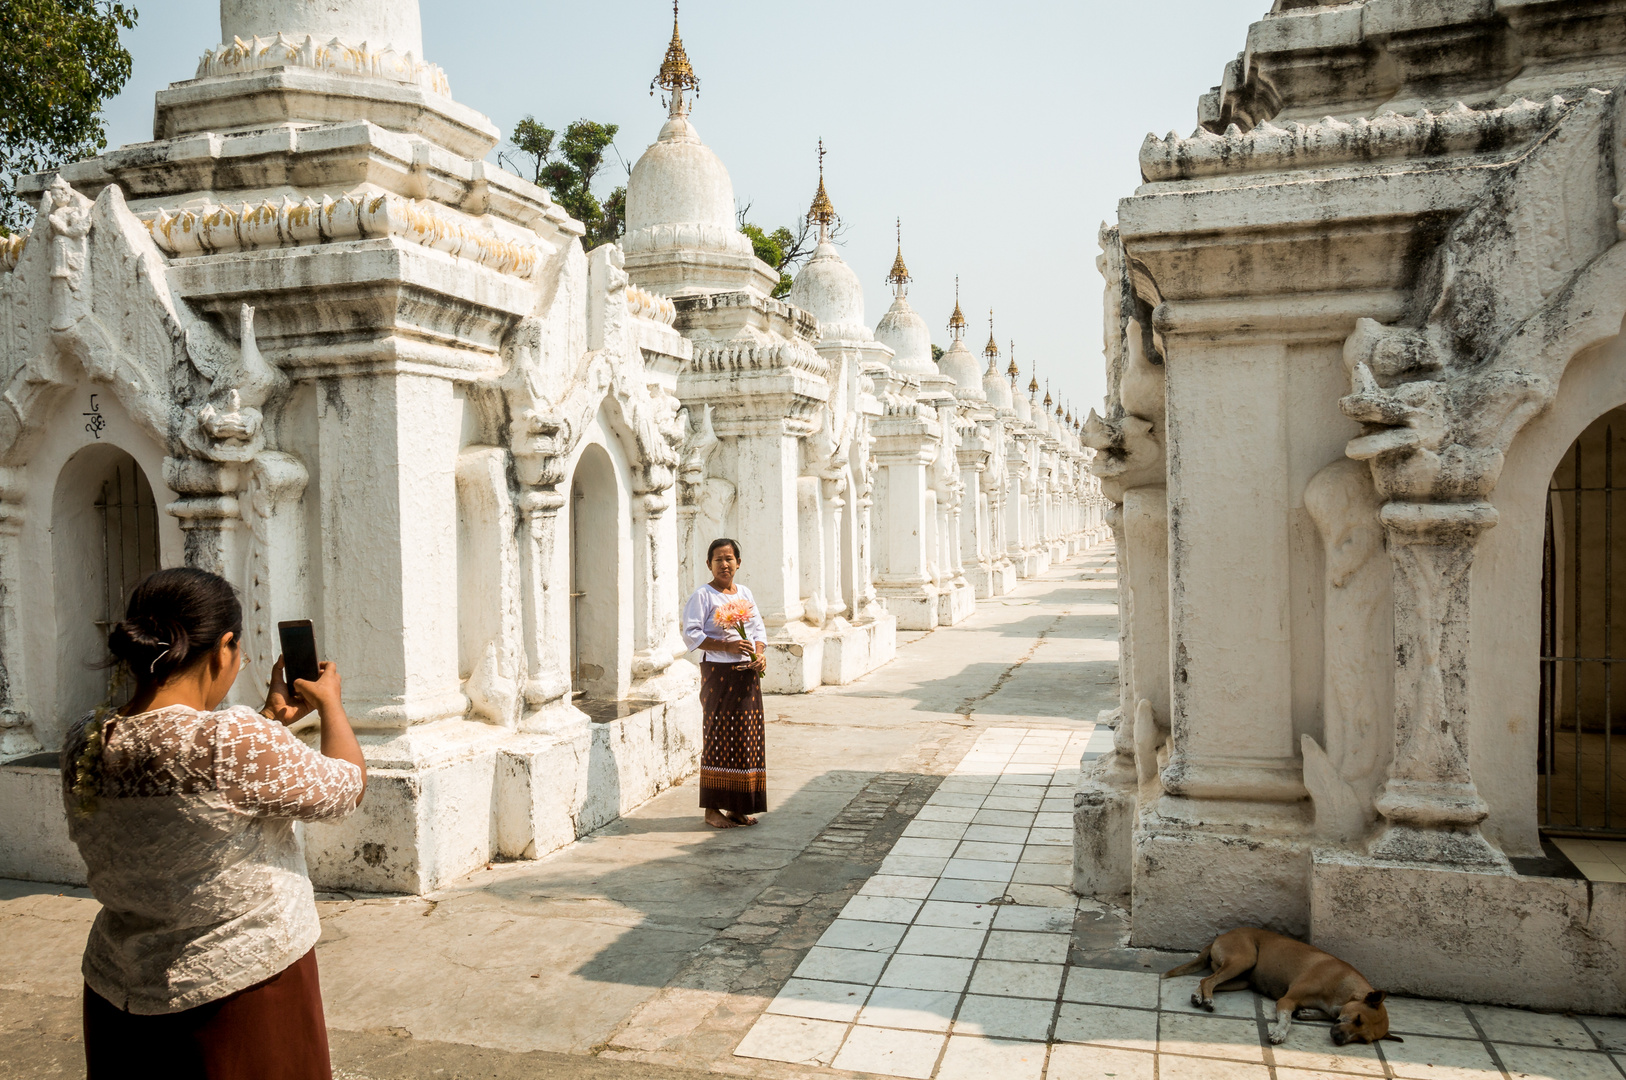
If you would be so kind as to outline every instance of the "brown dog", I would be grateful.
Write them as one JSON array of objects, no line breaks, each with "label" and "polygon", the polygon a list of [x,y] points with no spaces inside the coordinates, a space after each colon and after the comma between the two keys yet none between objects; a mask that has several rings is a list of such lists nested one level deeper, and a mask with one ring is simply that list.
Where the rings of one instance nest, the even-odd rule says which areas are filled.
[{"label": "brown dog", "polygon": [[1402,1039],[1389,1033],[1389,1020],[1384,1002],[1385,992],[1375,990],[1354,967],[1312,946],[1280,934],[1256,928],[1239,928],[1217,936],[1197,959],[1166,972],[1164,978],[1189,974],[1210,966],[1214,972],[1200,981],[1191,1004],[1213,1012],[1213,993],[1249,988],[1276,1000],[1276,1022],[1269,1032],[1270,1041],[1276,1045],[1286,1040],[1293,1018],[1310,1019],[1320,1014],[1333,1018],[1332,1041],[1338,1045]]}]

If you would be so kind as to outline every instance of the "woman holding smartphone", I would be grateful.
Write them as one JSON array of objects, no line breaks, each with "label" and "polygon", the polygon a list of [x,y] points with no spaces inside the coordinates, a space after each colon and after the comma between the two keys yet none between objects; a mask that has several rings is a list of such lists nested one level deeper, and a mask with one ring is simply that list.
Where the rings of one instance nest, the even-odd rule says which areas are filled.
[{"label": "woman holding smartphone", "polygon": [[727,538],[712,541],[706,563],[714,577],[691,596],[683,609],[682,634],[689,649],[703,649],[701,693],[703,738],[698,799],[708,825],[721,829],[757,824],[754,814],[766,811],[765,734],[760,678],[765,668],[765,627],[749,589],[734,580],[742,562],[739,543]]},{"label": "woman holding smartphone", "polygon": [[[84,1032],[88,1080],[143,1075],[220,1080],[330,1080],[329,1052],[314,950],[321,928],[293,821],[339,821],[358,807],[366,784],[365,762],[342,706],[339,671],[325,662],[316,681],[297,681],[290,696],[278,658],[261,712],[242,706],[220,708],[243,665],[241,607],[228,581],[199,569],[158,570],[131,593],[126,617],[108,633],[109,650],[135,679],[135,693],[121,709],[92,713],[70,730],[63,752],[64,794],[72,837],[88,868],[89,886],[101,906],[84,953]],[[320,752],[310,749],[287,729],[314,709],[321,714]]]}]

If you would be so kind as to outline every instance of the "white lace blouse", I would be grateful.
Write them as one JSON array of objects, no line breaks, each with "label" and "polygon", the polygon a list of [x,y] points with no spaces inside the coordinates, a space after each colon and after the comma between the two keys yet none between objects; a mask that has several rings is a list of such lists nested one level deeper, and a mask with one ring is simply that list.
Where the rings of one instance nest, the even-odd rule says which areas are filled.
[{"label": "white lace blouse", "polygon": [[[682,612],[681,631],[686,645],[692,650],[698,649],[706,639],[721,640],[737,637],[737,632],[717,625],[713,617],[716,611],[724,605],[742,598],[751,604],[752,616],[744,628],[751,642],[766,642],[766,630],[752,593],[747,587],[736,582],[734,594],[722,593],[707,583],[702,585],[691,595]],[[713,663],[730,664],[745,662],[748,658],[737,654],[708,651],[702,651],[703,658]]]},{"label": "white lace blouse", "polygon": [[87,865],[90,890],[102,905],[86,944],[82,974],[92,990],[127,1012],[150,1015],[177,1012],[223,998],[281,972],[314,946],[321,930],[294,821],[334,822],[355,809],[364,783],[360,768],[311,750],[282,725],[242,706],[209,713],[176,705],[131,717],[112,716],[105,720],[95,808],[85,817],[72,790],[76,760],[83,749],[89,716],[69,732],[61,762],[70,833]]}]

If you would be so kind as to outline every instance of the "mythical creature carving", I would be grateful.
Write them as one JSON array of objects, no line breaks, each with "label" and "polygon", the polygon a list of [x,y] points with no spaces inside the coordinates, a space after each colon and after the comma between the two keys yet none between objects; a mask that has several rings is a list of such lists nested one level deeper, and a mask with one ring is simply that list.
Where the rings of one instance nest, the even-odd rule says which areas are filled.
[{"label": "mythical creature carving", "polygon": [[1126,489],[1163,483],[1165,479],[1165,458],[1161,435],[1165,409],[1162,367],[1153,363],[1146,346],[1144,329],[1137,320],[1129,319],[1125,331],[1125,364],[1119,385],[1124,412],[1120,418],[1104,419],[1091,409],[1081,441],[1083,445],[1097,451],[1088,467],[1100,481],[1103,494],[1114,503],[1121,503]]}]

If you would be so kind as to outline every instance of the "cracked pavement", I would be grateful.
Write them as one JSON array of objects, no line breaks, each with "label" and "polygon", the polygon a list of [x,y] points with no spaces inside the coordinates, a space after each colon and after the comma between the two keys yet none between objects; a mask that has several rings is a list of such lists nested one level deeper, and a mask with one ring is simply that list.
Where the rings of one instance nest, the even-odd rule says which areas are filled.
[{"label": "cracked pavement", "polygon": [[[1070,727],[1117,703],[1117,593],[1110,549],[1096,549],[1023,584],[1009,597],[982,601],[967,623],[926,633],[902,633],[896,661],[852,685],[766,700],[770,808],[756,828],[719,831],[703,826],[692,779],[570,847],[540,860],[494,864],[427,898],[319,894],[324,932],[317,949],[337,1077],[370,1080],[471,1077],[682,1077],[710,1073],[778,1077],[840,1074],[732,1056],[735,1048],[804,955],[875,869],[942,779],[988,726]],[[0,881],[0,1076],[80,1076],[78,956],[96,905],[83,890]],[[1114,948],[1119,928],[1105,925],[1098,946]]]}]

